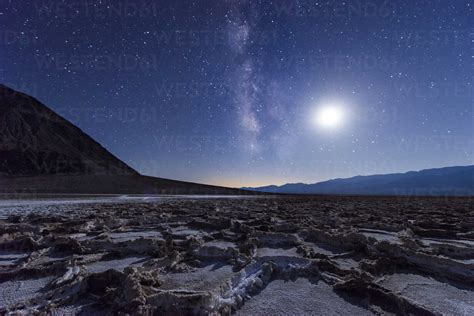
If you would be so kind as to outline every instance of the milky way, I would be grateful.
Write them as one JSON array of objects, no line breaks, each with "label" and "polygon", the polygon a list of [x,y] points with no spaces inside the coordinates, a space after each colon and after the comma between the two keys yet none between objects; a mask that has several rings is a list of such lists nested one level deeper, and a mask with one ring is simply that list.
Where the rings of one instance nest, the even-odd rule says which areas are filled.
[{"label": "milky way", "polygon": [[[471,27],[472,7],[468,1],[361,1],[166,1],[128,0],[14,1],[2,0],[0,4],[0,81],[14,88],[31,94],[77,125],[126,162],[144,174],[193,181],[235,186],[309,182],[361,174],[386,173],[452,165],[465,165],[474,163],[473,142]],[[315,129],[310,114],[326,100],[344,102],[348,115],[343,127],[331,133]]]}]

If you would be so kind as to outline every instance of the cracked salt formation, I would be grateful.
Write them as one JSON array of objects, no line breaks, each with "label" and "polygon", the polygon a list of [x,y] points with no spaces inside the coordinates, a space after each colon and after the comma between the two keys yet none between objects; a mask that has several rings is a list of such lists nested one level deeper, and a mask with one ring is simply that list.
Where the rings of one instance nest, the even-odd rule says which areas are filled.
[{"label": "cracked salt formation", "polygon": [[268,284],[262,292],[244,304],[242,308],[238,311],[237,315],[287,315],[290,313],[296,315],[315,315],[319,314],[330,315],[365,315],[372,314],[364,308],[353,304],[338,295],[333,291],[331,286],[320,280],[313,281],[303,278],[298,278],[295,280],[275,280]]},{"label": "cracked salt formation", "polygon": [[378,241],[387,241],[391,243],[397,244],[401,244],[401,242],[398,237],[397,233],[380,230],[370,229],[359,229],[358,231],[362,233],[365,236],[369,238],[373,238],[377,240]]},{"label": "cracked salt formation", "polygon": [[471,288],[455,283],[446,283],[438,281],[432,277],[422,275],[411,272],[404,273],[400,272],[391,275],[387,275],[378,281],[381,286],[415,303],[425,307],[427,309],[432,308],[442,314],[449,315],[474,315],[474,293]]},{"label": "cracked salt formation", "polygon": [[203,233],[202,231],[188,228],[187,226],[179,226],[177,227],[172,229],[172,234],[175,236],[184,236],[182,237],[191,236],[195,236],[202,235]]},{"label": "cracked salt formation", "polygon": [[119,259],[105,260],[97,261],[87,265],[85,268],[87,272],[92,273],[98,273],[103,272],[109,269],[113,269],[117,271],[122,272],[126,267],[133,266],[142,266],[149,257],[127,257],[125,258]]},{"label": "cracked salt formation", "polygon": [[162,239],[162,235],[160,232],[154,231],[122,231],[124,232],[119,232],[107,233],[107,236],[114,242],[122,242],[131,241],[142,238],[153,238]]},{"label": "cracked salt formation", "polygon": [[43,278],[27,279],[25,280],[21,279],[17,279],[9,280],[5,282],[1,283],[0,290],[0,306],[4,308],[10,308],[14,310],[17,304],[23,304],[27,303],[34,298],[42,295],[41,290],[45,288],[55,277],[41,277]]},{"label": "cracked salt formation", "polygon": [[231,280],[234,275],[234,272],[231,265],[217,262],[218,263],[210,263],[197,268],[192,268],[188,271],[185,272],[169,273],[163,276],[161,289],[166,290],[181,290],[204,291],[217,291],[219,287],[224,286],[227,282]]},{"label": "cracked salt formation", "polygon": [[136,315],[225,315],[232,314],[283,315],[294,314],[365,315],[372,314],[469,315],[474,313],[474,214],[470,198],[437,199],[433,198],[301,197],[247,197],[217,198],[195,197],[141,198],[85,197],[72,199],[44,200],[28,204],[9,201],[0,206],[0,314],[9,313],[65,315],[88,314],[114,315],[118,313]]},{"label": "cracked salt formation", "polygon": [[29,253],[10,251],[0,251],[0,269],[3,267],[13,266],[18,263],[22,260],[28,257]]},{"label": "cracked salt formation", "polygon": [[258,248],[256,252],[256,257],[275,257],[279,256],[290,257],[301,257],[299,256],[297,248],[293,247],[288,249],[276,248],[269,248],[263,247],[265,248]]}]

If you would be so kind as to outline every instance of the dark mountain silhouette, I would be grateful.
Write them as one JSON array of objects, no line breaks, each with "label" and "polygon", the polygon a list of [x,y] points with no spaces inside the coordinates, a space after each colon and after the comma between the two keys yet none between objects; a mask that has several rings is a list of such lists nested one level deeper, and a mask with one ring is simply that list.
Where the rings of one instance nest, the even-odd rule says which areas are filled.
[{"label": "dark mountain silhouette", "polygon": [[249,190],[273,193],[310,194],[344,194],[367,195],[474,195],[474,166],[458,166],[416,171],[412,171],[405,173],[388,174],[384,175],[358,176],[344,179],[337,179],[311,184],[297,183],[278,186],[274,185],[254,188],[243,188]]},{"label": "dark mountain silhouette", "polygon": [[68,175],[91,174],[110,174],[137,175],[137,172],[113,155],[98,143],[74,125],[51,110],[34,98],[0,84],[0,174],[9,175],[48,175],[59,174]]},{"label": "dark mountain silhouette", "polygon": [[12,89],[4,85],[0,85],[0,193],[103,193],[148,194],[155,193],[178,194],[256,194],[242,190],[143,176],[116,157],[80,129],[32,97]]}]

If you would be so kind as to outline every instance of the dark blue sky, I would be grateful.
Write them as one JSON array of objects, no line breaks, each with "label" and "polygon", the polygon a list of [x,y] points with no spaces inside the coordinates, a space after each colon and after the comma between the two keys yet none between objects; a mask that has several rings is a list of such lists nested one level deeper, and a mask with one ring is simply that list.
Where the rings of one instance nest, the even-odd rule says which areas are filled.
[{"label": "dark blue sky", "polygon": [[[29,93],[77,125],[119,157],[142,173],[162,177],[234,186],[311,182],[337,177],[414,170],[433,167],[474,163],[472,81],[472,5],[467,1],[403,1],[236,1],[94,1],[90,0],[54,1],[16,1],[0,0],[0,81],[14,88]],[[344,122],[329,131],[316,126],[313,117],[318,108],[336,104],[344,109]]]}]

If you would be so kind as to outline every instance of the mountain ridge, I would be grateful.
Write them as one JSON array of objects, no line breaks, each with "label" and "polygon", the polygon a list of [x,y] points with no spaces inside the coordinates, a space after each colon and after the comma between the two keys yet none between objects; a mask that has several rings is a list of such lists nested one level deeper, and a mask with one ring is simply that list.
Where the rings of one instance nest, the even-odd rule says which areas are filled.
[{"label": "mountain ridge", "polygon": [[474,165],[458,166],[424,169],[417,171],[409,171],[402,173],[382,174],[378,174],[362,176],[361,175],[348,178],[337,178],[310,184],[302,183],[289,183],[278,186],[274,185],[255,187],[245,187],[241,189],[263,192],[274,193],[299,194],[346,194],[369,195],[474,195]]}]

